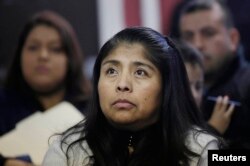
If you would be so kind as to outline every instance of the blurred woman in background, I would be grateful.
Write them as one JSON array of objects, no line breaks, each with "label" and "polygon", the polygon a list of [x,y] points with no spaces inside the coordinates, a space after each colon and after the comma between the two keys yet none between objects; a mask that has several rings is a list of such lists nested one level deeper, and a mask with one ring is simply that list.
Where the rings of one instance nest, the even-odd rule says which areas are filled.
[{"label": "blurred woman in background", "polygon": [[28,21],[21,33],[19,38],[16,52],[8,73],[3,91],[0,97],[1,116],[0,117],[0,136],[14,128],[15,128],[16,123],[37,111],[44,111],[54,106],[63,101],[68,101],[84,113],[90,90],[90,84],[82,71],[83,67],[83,57],[82,52],[74,31],[70,24],[61,16],[51,11],[44,11],[37,14]]}]

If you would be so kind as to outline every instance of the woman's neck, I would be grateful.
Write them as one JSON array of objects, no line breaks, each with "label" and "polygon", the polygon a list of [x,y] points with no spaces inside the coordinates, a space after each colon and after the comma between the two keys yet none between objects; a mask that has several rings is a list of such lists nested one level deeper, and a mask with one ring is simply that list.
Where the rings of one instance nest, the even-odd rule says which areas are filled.
[{"label": "woman's neck", "polygon": [[54,106],[59,103],[64,99],[65,93],[65,89],[61,89],[61,90],[55,92],[51,94],[42,95],[38,95],[38,99],[42,106],[43,106],[44,110],[46,110]]},{"label": "woman's neck", "polygon": [[[120,146],[119,148],[124,147],[128,149],[129,155],[134,154],[132,153],[136,150],[139,143],[140,142],[146,137],[150,136],[153,133],[157,133],[157,124],[154,124],[152,125],[137,131],[133,131],[118,129],[112,126],[110,126],[110,130],[112,135],[113,135],[114,139],[115,140],[119,142]],[[156,136],[157,138],[157,135],[153,135]]]}]

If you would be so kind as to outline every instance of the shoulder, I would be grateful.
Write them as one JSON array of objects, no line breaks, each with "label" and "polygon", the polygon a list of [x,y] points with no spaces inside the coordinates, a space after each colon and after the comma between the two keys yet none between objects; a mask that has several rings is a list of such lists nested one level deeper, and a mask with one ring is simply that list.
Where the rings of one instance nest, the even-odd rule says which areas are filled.
[{"label": "shoulder", "polygon": [[53,141],[48,150],[44,158],[43,165],[49,166],[60,165],[65,166],[69,164],[69,165],[76,166],[80,165],[83,163],[92,163],[91,158],[92,154],[93,155],[91,150],[90,149],[86,140],[78,141],[81,137],[81,133],[76,133],[72,134],[66,134],[61,136],[57,136]]},{"label": "shoulder", "polygon": [[237,86],[241,97],[242,98],[248,101],[250,99],[248,99],[250,91],[250,64],[246,62],[246,63],[243,64],[245,65],[241,65],[241,66],[237,72],[235,73],[234,82]]},{"label": "shoulder", "polygon": [[48,150],[45,155],[42,165],[44,166],[47,165],[45,166],[59,165],[66,166],[67,164],[67,159],[65,154],[64,153],[62,148],[61,147],[61,137],[58,136],[53,142],[50,146]]},{"label": "shoulder", "polygon": [[246,61],[242,61],[239,66],[237,70],[237,72],[235,72],[235,78],[236,80],[241,79],[239,80],[244,79],[249,81],[250,79],[249,76],[250,78],[250,63]]},{"label": "shoulder", "polygon": [[200,130],[202,129],[197,128],[195,129],[193,129],[189,130],[186,138],[186,142],[187,146],[188,146],[195,152],[200,154],[201,150],[208,144],[211,142],[218,142],[217,138],[213,136],[205,131]]},{"label": "shoulder", "polygon": [[198,128],[194,129],[189,130],[186,139],[186,144],[189,149],[190,150],[195,153],[199,155],[201,156],[192,158],[191,159],[190,165],[206,165],[207,161],[207,156],[208,150],[213,149],[218,149],[218,139],[212,135]]},{"label": "shoulder", "polygon": [[1,112],[0,121],[0,135],[2,135],[6,133],[15,128],[16,124],[17,123],[21,120],[27,117],[33,113],[37,109],[32,109],[35,107],[32,107],[34,102],[31,100],[25,100],[26,98],[26,96],[22,96],[18,93],[16,93],[12,91],[4,89],[0,89],[0,108]]}]

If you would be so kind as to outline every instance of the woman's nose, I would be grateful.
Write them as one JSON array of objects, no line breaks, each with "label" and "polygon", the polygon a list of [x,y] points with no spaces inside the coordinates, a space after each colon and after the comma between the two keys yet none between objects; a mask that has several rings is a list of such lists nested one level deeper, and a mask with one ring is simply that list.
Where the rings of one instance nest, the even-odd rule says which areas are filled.
[{"label": "woman's nose", "polygon": [[116,90],[119,92],[131,92],[132,90],[131,80],[130,76],[126,75],[128,74],[123,74],[118,80]]},{"label": "woman's nose", "polygon": [[126,86],[118,86],[117,89],[118,91],[125,92],[131,90]]},{"label": "woman's nose", "polygon": [[43,49],[40,50],[39,57],[42,59],[48,59],[49,55],[49,54],[48,50],[43,48]]}]

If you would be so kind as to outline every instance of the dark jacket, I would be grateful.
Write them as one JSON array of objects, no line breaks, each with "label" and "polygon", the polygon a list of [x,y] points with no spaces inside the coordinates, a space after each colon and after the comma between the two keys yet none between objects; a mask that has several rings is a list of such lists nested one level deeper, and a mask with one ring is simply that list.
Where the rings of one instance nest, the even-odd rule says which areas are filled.
[{"label": "dark jacket", "polygon": [[223,95],[228,95],[231,100],[239,101],[241,104],[241,106],[236,106],[234,112],[232,116],[231,122],[223,137],[230,142],[232,146],[239,148],[246,147],[250,148],[250,107],[250,67],[248,63],[238,54],[226,70],[211,88],[207,89],[204,96],[203,100],[202,109],[203,110],[205,119],[208,120],[211,116],[214,106],[215,102],[209,101],[207,99],[208,96],[212,96],[216,97],[220,95],[225,96]]},{"label": "dark jacket", "polygon": [[4,166],[5,162],[7,158],[3,157],[0,153],[0,166]]},{"label": "dark jacket", "polygon": [[[44,109],[40,103],[35,99],[35,97],[27,95],[21,95],[18,93],[12,91],[0,90],[0,136],[13,129],[14,129],[16,124],[23,119],[36,112],[37,111],[44,111]],[[83,113],[85,111],[87,103],[86,101],[78,101],[80,102],[73,103],[71,102],[75,107]],[[68,94],[64,99],[66,101],[70,101],[70,98]]]}]

